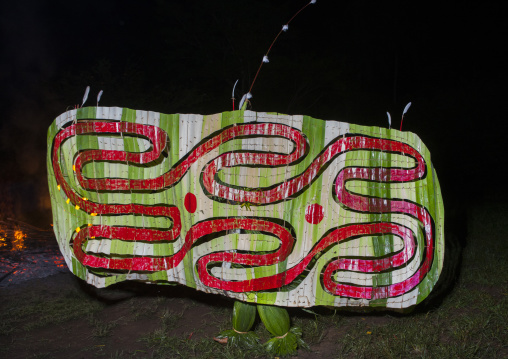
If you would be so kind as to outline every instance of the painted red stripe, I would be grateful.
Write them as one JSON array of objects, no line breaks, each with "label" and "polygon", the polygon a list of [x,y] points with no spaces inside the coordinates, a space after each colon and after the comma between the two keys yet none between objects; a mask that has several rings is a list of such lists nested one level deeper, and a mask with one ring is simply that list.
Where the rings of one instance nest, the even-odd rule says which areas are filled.
[{"label": "painted red stripe", "polygon": [[[55,138],[53,156],[53,163],[56,179],[70,199],[88,213],[113,214],[137,213],[171,218],[174,223],[170,231],[162,231],[123,227],[94,226],[85,228],[76,235],[74,249],[76,256],[84,265],[97,268],[145,271],[164,270],[178,265],[196,240],[207,234],[238,228],[272,233],[280,239],[281,245],[276,252],[267,254],[234,253],[222,252],[208,254],[198,260],[199,277],[206,286],[239,292],[273,289],[291,283],[306,267],[317,254],[332,244],[353,236],[373,234],[391,234],[399,236],[404,240],[404,250],[385,259],[339,259],[330,263],[324,270],[324,283],[327,290],[336,295],[358,298],[384,298],[400,295],[415,287],[428,272],[432,262],[434,244],[430,214],[424,207],[405,201],[377,198],[370,198],[348,192],[345,188],[345,183],[350,180],[369,180],[383,182],[403,182],[421,179],[425,173],[425,163],[421,155],[411,146],[395,141],[358,136],[339,139],[327,147],[302,174],[269,190],[247,191],[216,183],[215,179],[217,172],[226,167],[246,165],[260,165],[275,166],[286,165],[298,160],[305,154],[307,143],[301,132],[284,125],[276,124],[244,124],[227,128],[192,151],[183,162],[160,177],[149,179],[86,179],[81,174],[82,166],[91,161],[124,161],[132,163],[147,163],[159,158],[167,139],[167,134],[162,130],[153,126],[125,123],[88,122],[75,124],[59,132]],[[91,236],[124,240],[173,241],[181,234],[180,213],[177,207],[99,204],[82,200],[65,181],[59,165],[59,148],[61,143],[72,136],[90,133],[120,133],[141,135],[149,139],[153,146],[152,150],[145,153],[129,153],[122,151],[100,150],[88,150],[77,155],[75,163],[77,179],[83,188],[101,190],[139,190],[167,188],[179,180],[197,159],[226,142],[239,136],[258,135],[269,135],[283,137],[295,142],[295,150],[287,155],[264,153],[224,153],[205,167],[203,174],[204,187],[216,196],[235,201],[262,204],[279,201],[295,194],[311,183],[320,169],[340,154],[354,149],[392,151],[415,158],[417,165],[412,169],[374,168],[345,167],[337,177],[335,188],[339,202],[352,209],[372,213],[403,213],[415,217],[424,225],[425,239],[425,260],[414,275],[400,283],[375,288],[336,283],[331,279],[336,270],[350,270],[368,273],[373,273],[396,268],[406,264],[414,255],[416,243],[410,230],[397,224],[383,223],[350,225],[333,231],[321,240],[301,262],[284,272],[271,276],[243,281],[224,281],[208,274],[207,263],[224,261],[240,264],[258,266],[272,265],[286,260],[294,240],[286,229],[269,221],[254,219],[215,219],[194,225],[186,236],[184,246],[174,255],[165,257],[105,258],[84,253],[82,247],[85,240]]]}]

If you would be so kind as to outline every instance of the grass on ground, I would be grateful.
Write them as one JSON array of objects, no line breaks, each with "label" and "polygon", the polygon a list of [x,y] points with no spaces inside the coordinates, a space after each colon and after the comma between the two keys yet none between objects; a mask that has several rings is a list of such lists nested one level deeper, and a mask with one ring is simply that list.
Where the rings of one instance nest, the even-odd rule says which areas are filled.
[{"label": "grass on ground", "polygon": [[[474,207],[468,214],[468,244],[464,250],[460,275],[454,287],[435,305],[416,309],[413,313],[404,315],[393,313],[352,313],[324,308],[313,308],[309,311],[291,308],[292,322],[303,329],[303,339],[310,345],[310,351],[299,350],[298,358],[311,358],[317,356],[328,358],[496,358],[508,357],[508,292],[507,288],[508,259],[507,230],[504,224],[508,211],[507,205],[485,206]],[[223,305],[211,305],[189,298],[177,298],[166,296],[135,296],[116,303],[107,305],[75,289],[71,289],[51,298],[27,292],[26,296],[3,304],[0,314],[0,353],[10,353],[23,336],[30,339],[32,334],[41,328],[47,330],[66,322],[70,325],[86,322],[84,330],[89,341],[88,347],[73,349],[110,358],[269,358],[261,346],[251,349],[237,349],[214,342],[211,336],[231,327],[232,302],[224,301]],[[37,349],[28,356],[38,358],[63,356],[49,341],[44,349]],[[130,345],[115,344],[121,330],[131,330]],[[258,320],[255,329],[263,344],[271,336]],[[153,323],[152,328],[141,329],[137,334],[133,334],[138,323]],[[199,319],[188,319],[197,310],[206,310]],[[110,314],[121,306],[126,308],[121,315]]]}]

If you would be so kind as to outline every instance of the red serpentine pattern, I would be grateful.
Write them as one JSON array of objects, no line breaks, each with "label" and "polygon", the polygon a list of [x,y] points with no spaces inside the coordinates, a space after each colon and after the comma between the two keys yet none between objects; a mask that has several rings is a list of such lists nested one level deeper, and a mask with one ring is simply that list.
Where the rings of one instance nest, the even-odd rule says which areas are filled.
[{"label": "red serpentine pattern", "polygon": [[[282,243],[276,252],[264,254],[217,252],[200,257],[197,264],[200,279],[205,286],[236,292],[259,291],[278,288],[289,284],[302,273],[314,257],[331,245],[354,236],[392,234],[403,239],[405,249],[386,258],[378,259],[339,259],[328,263],[324,271],[323,285],[332,294],[346,297],[371,299],[392,297],[404,294],[419,284],[431,268],[433,257],[433,224],[429,213],[423,206],[407,201],[367,197],[349,192],[344,185],[350,180],[366,180],[382,182],[403,182],[423,179],[426,169],[424,158],[411,146],[397,141],[361,136],[343,137],[328,145],[303,173],[270,189],[246,190],[228,187],[216,182],[216,175],[222,168],[246,165],[281,166],[290,164],[304,157],[308,145],[305,136],[299,131],[283,124],[263,123],[239,124],[223,129],[195,148],[185,158],[163,175],[153,179],[127,179],[85,178],[81,172],[83,166],[90,161],[112,161],[136,163],[149,163],[159,158],[167,140],[167,133],[155,126],[123,122],[98,122],[79,122],[62,129],[55,137],[53,148],[53,167],[56,179],[69,199],[87,213],[108,214],[141,214],[149,216],[163,216],[172,219],[172,229],[165,230],[97,225],[82,228],[75,237],[73,248],[77,259],[86,267],[138,271],[157,271],[171,269],[179,264],[197,240],[208,234],[235,229],[261,231],[275,235]],[[176,206],[150,206],[135,204],[101,204],[86,200],[73,191],[63,176],[59,162],[59,150],[63,142],[74,135],[108,133],[144,136],[152,143],[152,150],[142,153],[108,150],[86,150],[76,155],[75,164],[76,175],[81,187],[90,190],[157,190],[170,187],[178,182],[197,159],[226,142],[241,136],[276,136],[286,138],[296,145],[289,155],[258,152],[230,152],[222,154],[206,165],[203,171],[203,187],[210,195],[234,202],[247,202],[260,205],[274,203],[295,195],[314,180],[319,172],[340,154],[355,150],[389,151],[413,157],[418,165],[410,169],[345,167],[339,173],[334,184],[338,202],[355,211],[382,213],[403,213],[418,219],[423,225],[425,244],[423,262],[415,273],[401,282],[384,286],[370,287],[336,283],[332,278],[335,271],[344,270],[372,273],[403,267],[415,254],[416,241],[411,230],[401,225],[389,223],[352,224],[337,228],[319,240],[312,250],[295,266],[281,273],[266,277],[235,281],[226,281],[211,275],[207,267],[209,263],[224,262],[255,266],[273,265],[287,259],[295,241],[288,229],[268,220],[253,218],[212,219],[195,224],[186,234],[184,245],[174,255],[163,257],[104,258],[88,254],[83,251],[83,245],[89,237],[112,238],[127,241],[174,241],[179,238],[181,230],[180,211]]]}]

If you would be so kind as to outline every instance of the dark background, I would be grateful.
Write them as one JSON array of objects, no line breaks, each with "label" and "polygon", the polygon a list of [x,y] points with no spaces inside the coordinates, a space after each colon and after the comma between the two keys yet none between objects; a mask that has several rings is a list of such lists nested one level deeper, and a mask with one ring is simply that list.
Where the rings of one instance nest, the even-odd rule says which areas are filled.
[{"label": "dark background", "polygon": [[[171,113],[194,113],[209,114],[231,110],[232,85],[238,78],[237,99],[248,90],[262,57],[283,25],[307,1],[227,0],[206,1],[186,0],[163,1],[101,0],[76,1],[62,0],[0,1],[0,112],[0,218],[14,218],[45,228],[52,222],[45,161],[47,129],[56,116],[81,102],[86,85],[92,88],[87,104],[93,106],[99,89],[105,90],[100,104]],[[253,88],[252,110],[311,115],[316,118],[337,120],[364,125],[387,126],[386,110],[392,113],[393,127],[398,128],[402,109],[411,100],[412,105],[404,120],[404,130],[417,133],[429,148],[440,180],[446,205],[459,208],[478,202],[501,201],[507,199],[503,171],[506,166],[504,142],[507,119],[505,104],[507,95],[506,56],[506,10],[504,5],[461,4],[454,7],[426,2],[399,2],[319,0],[299,14],[277,41]]]}]

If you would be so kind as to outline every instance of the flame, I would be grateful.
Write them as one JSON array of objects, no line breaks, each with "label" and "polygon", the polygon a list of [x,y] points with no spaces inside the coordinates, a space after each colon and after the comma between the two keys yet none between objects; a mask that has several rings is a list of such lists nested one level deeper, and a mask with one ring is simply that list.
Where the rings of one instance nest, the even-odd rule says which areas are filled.
[{"label": "flame", "polygon": [[5,229],[4,231],[1,227],[0,230],[0,248],[6,246],[7,246],[6,239],[6,234]]},{"label": "flame", "polygon": [[3,247],[7,245],[6,241],[4,237],[0,237],[0,247]]},{"label": "flame", "polygon": [[27,248],[24,242],[26,237],[27,237],[27,234],[22,231],[22,230],[18,228],[14,230],[12,245],[12,251],[21,251]]}]

